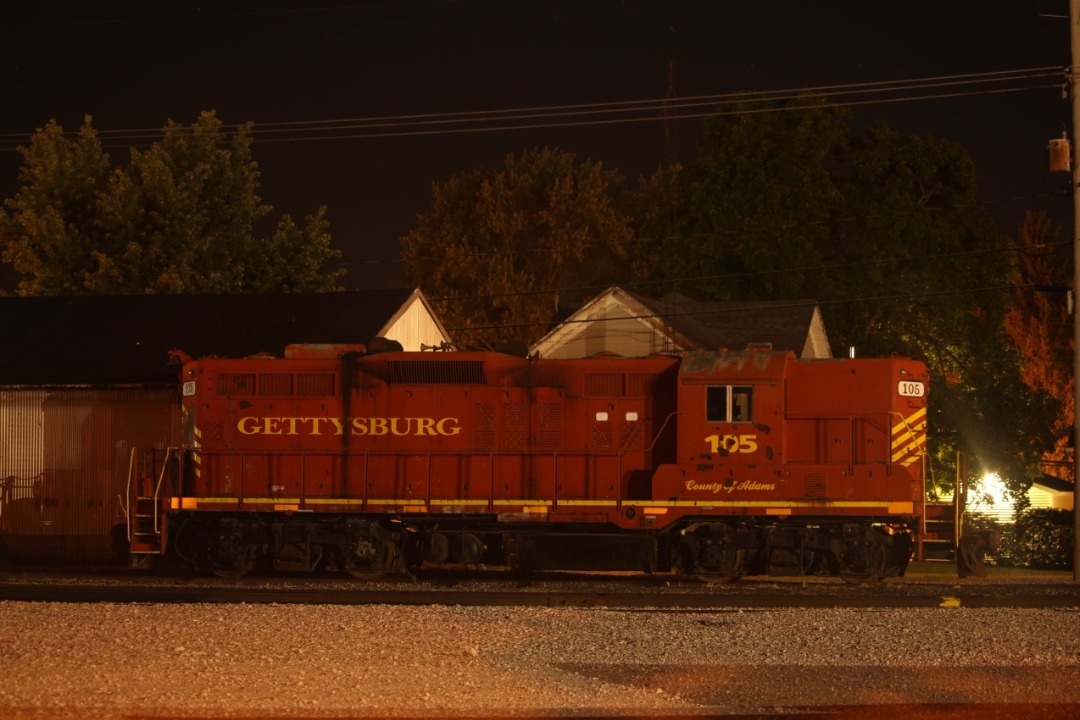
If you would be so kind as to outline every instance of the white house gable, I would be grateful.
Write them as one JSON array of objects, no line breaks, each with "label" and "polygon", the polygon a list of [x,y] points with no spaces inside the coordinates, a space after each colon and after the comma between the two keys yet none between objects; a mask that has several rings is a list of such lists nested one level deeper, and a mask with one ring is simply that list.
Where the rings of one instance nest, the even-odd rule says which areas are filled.
[{"label": "white house gable", "polygon": [[418,351],[442,346],[450,340],[445,329],[432,311],[424,295],[417,289],[379,332],[383,337],[399,342],[406,351]]}]

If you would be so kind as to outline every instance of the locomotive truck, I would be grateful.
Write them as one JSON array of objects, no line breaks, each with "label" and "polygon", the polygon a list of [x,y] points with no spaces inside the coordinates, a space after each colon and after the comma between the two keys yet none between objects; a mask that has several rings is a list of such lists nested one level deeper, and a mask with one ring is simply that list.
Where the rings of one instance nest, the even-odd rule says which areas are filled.
[{"label": "locomotive truck", "polygon": [[799,360],[793,354],[750,349],[639,358],[536,359],[489,352],[367,352],[363,345],[293,345],[280,357],[190,358],[179,352],[182,446],[133,454],[127,502],[131,565],[146,568],[164,558],[230,578],[259,571],[311,572],[320,569],[358,575],[477,564],[524,570],[627,570],[729,579],[749,574],[839,576],[854,582],[904,575],[923,514],[928,380],[924,364],[908,358]]}]

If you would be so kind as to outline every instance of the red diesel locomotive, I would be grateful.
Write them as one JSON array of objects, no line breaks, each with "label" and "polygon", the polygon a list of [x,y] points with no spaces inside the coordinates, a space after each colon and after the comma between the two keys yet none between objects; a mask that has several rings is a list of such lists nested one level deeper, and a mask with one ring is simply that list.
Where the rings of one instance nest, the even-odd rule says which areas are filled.
[{"label": "red diesel locomotive", "polygon": [[923,510],[928,373],[921,362],[905,358],[801,361],[788,352],[706,352],[644,358],[532,359],[485,352],[364,352],[363,346],[289,346],[284,358],[184,359],[181,379],[183,444],[150,462],[150,454],[134,461],[129,533],[133,566],[144,567],[163,555],[227,577],[258,569],[305,572],[321,568],[352,573],[400,572],[424,566],[481,563],[518,569],[632,570],[727,578],[748,574],[830,574],[856,581],[904,574]]}]

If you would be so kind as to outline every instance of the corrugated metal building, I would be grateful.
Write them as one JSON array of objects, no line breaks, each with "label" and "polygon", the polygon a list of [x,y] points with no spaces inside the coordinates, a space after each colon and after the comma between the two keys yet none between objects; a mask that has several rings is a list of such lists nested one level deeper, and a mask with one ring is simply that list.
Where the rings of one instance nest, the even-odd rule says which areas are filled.
[{"label": "corrugated metal building", "polygon": [[116,556],[111,540],[112,527],[124,521],[123,502],[131,448],[174,445],[179,437],[176,388],[170,386],[118,388],[29,388],[0,390],[0,557],[21,559],[102,561]]},{"label": "corrugated metal building", "polygon": [[126,489],[131,449],[175,445],[179,439],[177,368],[169,364],[169,351],[179,349],[195,357],[213,355],[239,357],[260,353],[283,354],[286,345],[297,343],[364,343],[375,337],[387,337],[414,351],[451,340],[420,291],[403,289],[320,294],[0,298],[0,321],[6,350],[0,356],[0,559],[82,562],[105,562],[117,558],[112,529],[124,521]]}]

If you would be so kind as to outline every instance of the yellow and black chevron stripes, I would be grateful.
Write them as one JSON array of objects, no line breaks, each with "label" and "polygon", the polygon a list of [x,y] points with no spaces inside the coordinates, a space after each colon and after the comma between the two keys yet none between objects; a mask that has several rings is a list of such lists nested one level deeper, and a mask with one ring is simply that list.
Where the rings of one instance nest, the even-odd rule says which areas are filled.
[{"label": "yellow and black chevron stripes", "polygon": [[194,449],[191,455],[193,466],[194,476],[197,478],[201,478],[202,474],[201,470],[202,466],[200,453],[198,451],[201,446],[201,441],[202,435],[201,430],[198,426],[194,426]]},{"label": "yellow and black chevron stripes", "polygon": [[892,462],[906,467],[920,461],[926,452],[926,408],[924,407],[907,416],[900,416],[893,425],[891,438]]}]

